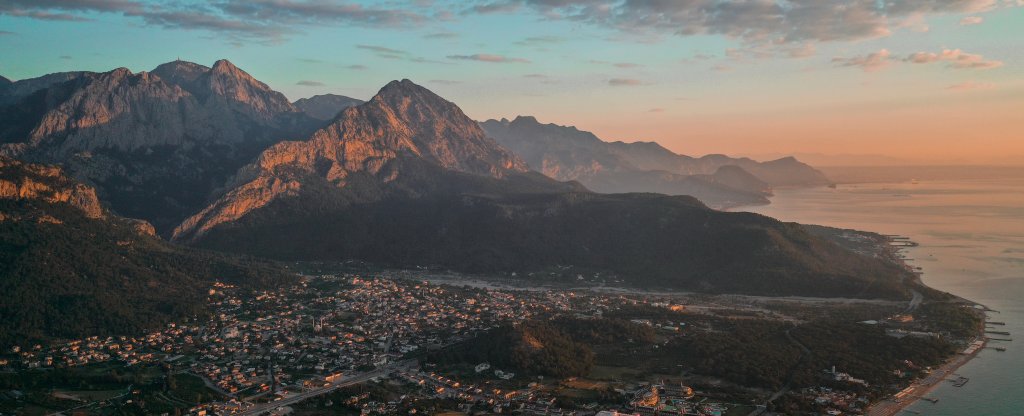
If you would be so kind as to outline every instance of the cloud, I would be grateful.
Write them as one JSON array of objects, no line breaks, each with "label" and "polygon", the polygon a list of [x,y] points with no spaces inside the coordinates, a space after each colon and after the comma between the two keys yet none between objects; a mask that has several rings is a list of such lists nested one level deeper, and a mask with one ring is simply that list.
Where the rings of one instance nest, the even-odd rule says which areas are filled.
[{"label": "cloud", "polygon": [[489,13],[514,11],[524,8],[531,10],[550,20],[562,20],[588,24],[632,34],[662,36],[721,35],[740,40],[747,44],[778,44],[829,41],[849,41],[883,37],[928,15],[947,13],[970,13],[984,11],[1003,5],[1014,4],[995,0],[911,0],[889,1],[865,0],[829,1],[801,0],[760,0],[744,1],[698,0],[682,1],[660,0],[492,0],[469,8],[466,12]]},{"label": "cloud", "polygon": [[845,58],[841,57],[833,58],[832,62],[838,66],[849,67],[858,67],[868,72],[881,70],[898,61],[906,63],[917,64],[946,63],[947,67],[955,69],[990,69],[1002,66],[1003,62],[995,60],[987,60],[981,55],[966,53],[959,49],[945,49],[939,53],[927,52],[918,52],[910,54],[901,59],[894,56],[885,48],[877,52],[865,55]]},{"label": "cloud", "polygon": [[452,80],[439,79],[436,79],[428,81],[435,84],[446,85],[453,85],[462,84],[462,81]]},{"label": "cloud", "polygon": [[643,67],[644,65],[636,63],[628,62],[611,62],[600,60],[590,60],[587,62],[594,64],[603,65],[607,65],[615,67],[624,69],[633,68]]},{"label": "cloud", "polygon": [[613,78],[607,81],[610,86],[638,86],[644,84],[639,80],[635,79],[623,78]]},{"label": "cloud", "polygon": [[429,34],[423,36],[423,38],[428,39],[450,39],[459,37],[459,33],[449,32],[438,32]]},{"label": "cloud", "polygon": [[4,30],[0,30],[0,36],[16,35],[16,33],[14,32]]},{"label": "cloud", "polygon": [[665,109],[663,108],[653,108],[647,111],[650,113],[661,113],[665,111]]},{"label": "cloud", "polygon": [[529,74],[523,75],[524,78],[528,78],[543,79],[550,78],[546,75],[537,73],[532,73],[534,74]]},{"label": "cloud", "polygon": [[325,86],[325,84],[321,82],[317,81],[307,80],[301,80],[296,83],[296,85],[311,87],[318,87]]},{"label": "cloud", "polygon": [[447,56],[448,59],[459,60],[467,60],[494,63],[530,63],[528,59],[508,57],[502,55],[486,54],[474,54],[472,55],[451,55]]},{"label": "cloud", "polygon": [[995,85],[991,83],[969,81],[965,81],[948,87],[945,89],[955,91],[963,91],[978,90],[991,89],[995,87]]},{"label": "cloud", "polygon": [[408,53],[406,51],[380,46],[372,45],[368,45],[360,44],[355,47],[359,49],[369,50],[380,54],[395,55],[404,55]]},{"label": "cloud", "polygon": [[59,56],[59,59],[66,60],[71,60],[72,58],[71,56],[67,55],[63,55]]},{"label": "cloud", "polygon": [[352,65],[346,66],[347,69],[354,70],[364,70],[368,69],[368,67],[364,65],[358,64],[354,64]]},{"label": "cloud", "polygon": [[846,58],[838,57],[832,59],[833,63],[839,66],[848,67],[858,67],[867,72],[877,71],[885,68],[889,66],[892,60],[890,52],[886,49],[882,49],[876,52],[865,55]]},{"label": "cloud", "polygon": [[397,28],[416,27],[429,20],[428,16],[399,8],[364,6],[347,0],[224,0],[149,2],[137,0],[4,0],[0,5],[0,15],[47,20],[91,20],[89,13],[113,13],[140,19],[147,25],[176,29],[206,31],[224,35],[228,44],[251,41],[262,43],[278,43],[310,27],[340,25]]},{"label": "cloud", "polygon": [[358,44],[355,48],[372,51],[380,58],[399,60],[403,60],[418,63],[444,63],[442,62],[420,57],[412,56],[409,52],[402,50],[376,45],[372,45]]},{"label": "cloud", "polygon": [[536,36],[532,37],[528,37],[519,41],[515,42],[515,44],[523,46],[541,46],[559,43],[564,42],[565,39],[560,37],[554,36]]},{"label": "cloud", "polygon": [[979,16],[966,16],[959,21],[960,26],[964,26],[975,25],[983,23],[984,19]]},{"label": "cloud", "polygon": [[990,69],[1002,66],[1003,62],[995,60],[987,60],[981,55],[965,53],[959,49],[944,49],[941,53],[921,52],[910,54],[904,61],[917,64],[923,64],[939,62],[946,62],[948,67],[956,69]]}]

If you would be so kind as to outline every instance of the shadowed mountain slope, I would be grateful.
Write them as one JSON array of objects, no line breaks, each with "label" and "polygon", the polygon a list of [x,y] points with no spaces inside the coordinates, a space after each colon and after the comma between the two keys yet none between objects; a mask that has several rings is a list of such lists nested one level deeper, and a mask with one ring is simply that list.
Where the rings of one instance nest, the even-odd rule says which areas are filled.
[{"label": "shadowed mountain slope", "polygon": [[291,281],[291,277],[267,262],[236,258],[171,245],[152,235],[152,227],[143,222],[117,217],[102,208],[94,190],[68,177],[58,167],[26,163],[0,157],[0,293],[0,317],[0,345],[27,345],[45,339],[99,335],[136,334],[161,327],[171,320],[183,319],[206,311],[206,291],[215,280],[259,286]]}]

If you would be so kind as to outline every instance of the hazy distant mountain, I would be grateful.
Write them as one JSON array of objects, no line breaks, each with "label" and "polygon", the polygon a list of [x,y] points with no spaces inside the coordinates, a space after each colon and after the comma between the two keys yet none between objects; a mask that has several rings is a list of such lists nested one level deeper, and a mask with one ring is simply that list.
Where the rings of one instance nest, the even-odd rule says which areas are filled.
[{"label": "hazy distant mountain", "polygon": [[321,120],[330,120],[337,116],[343,109],[361,104],[365,101],[336,94],[322,94],[300,99],[293,103],[295,106],[309,115]]},{"label": "hazy distant mountain", "polygon": [[[691,197],[650,194],[595,194],[572,182],[560,182],[526,170],[526,164],[492,140],[454,104],[407,80],[391,82],[367,103],[346,109],[330,124],[304,141],[282,142],[266,150],[254,162],[242,168],[224,196],[178,227],[174,238],[208,248],[285,259],[360,259],[393,266],[432,265],[469,272],[541,271],[564,265],[616,274],[635,284],[693,290],[773,294],[904,297],[898,267],[855,254],[807,233],[803,227],[757,215],[713,211]],[[736,170],[726,169],[723,180],[746,181]]]},{"label": "hazy distant mountain", "polygon": [[[803,186],[828,184],[828,179],[820,172],[789,157],[769,162],[758,162],[744,158],[732,158],[722,155],[710,155],[699,158],[676,154],[653,142],[605,142],[589,132],[579,130],[574,127],[540,123],[533,117],[521,116],[513,120],[489,120],[482,123],[483,129],[500,143],[522,156],[527,163],[549,176],[563,180],[574,179],[595,190],[605,192],[653,191],[674,194],[689,194],[717,206],[751,202],[738,199],[737,191],[746,193],[748,198],[763,200],[773,186]],[[719,168],[731,165],[740,169],[731,168],[720,173]],[[753,175],[740,178],[743,170]]]},{"label": "hazy distant mountain", "polygon": [[102,199],[121,215],[149,220],[162,232],[167,232],[176,224],[205,205],[212,192],[223,184],[235,170],[270,145],[285,139],[306,136],[322,124],[299,110],[282,95],[225,60],[220,60],[211,68],[189,62],[177,61],[161,65],[151,72],[132,73],[125,67],[103,73],[80,72],[56,74],[16,82],[0,90],[0,100],[12,103],[0,108],[0,153],[25,159],[65,165],[73,175],[95,185]]},{"label": "hazy distant mountain", "polygon": [[550,177],[560,180],[577,180],[592,190],[607,193],[638,192],[653,192],[674,195],[692,195],[710,206],[717,207],[768,203],[766,196],[770,194],[770,186],[751,177],[746,180],[739,180],[736,172],[723,172],[724,176],[716,178],[718,172],[713,170],[706,174],[682,174],[660,169],[648,169],[638,166],[614,144],[603,142],[591,133],[568,127],[539,123],[535,118],[521,116],[512,121],[490,120],[480,124],[489,135],[524,158],[530,166]]},{"label": "hazy distant mountain", "polygon": [[164,326],[170,320],[192,316],[204,310],[206,293],[214,279],[257,285],[290,280],[283,272],[263,262],[243,261],[219,254],[206,253],[170,245],[154,236],[148,224],[115,216],[103,209],[93,189],[68,177],[58,167],[26,163],[0,157],[0,294],[0,344],[26,346],[46,338],[72,338],[95,335],[136,334]]},{"label": "hazy distant mountain", "polygon": [[0,76],[0,88],[2,88],[12,83],[13,82],[9,79],[1,75]]}]

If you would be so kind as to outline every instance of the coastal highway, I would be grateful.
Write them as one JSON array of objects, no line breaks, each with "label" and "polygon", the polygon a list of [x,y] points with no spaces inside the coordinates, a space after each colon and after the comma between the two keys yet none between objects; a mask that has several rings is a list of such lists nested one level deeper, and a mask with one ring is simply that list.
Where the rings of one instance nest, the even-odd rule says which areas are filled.
[{"label": "coastal highway", "polygon": [[254,416],[269,413],[280,407],[286,406],[300,402],[310,398],[325,394],[340,388],[362,383],[376,377],[380,377],[388,374],[406,364],[405,362],[400,362],[383,368],[341,379],[326,386],[295,394],[273,402],[255,405],[256,406],[231,414],[242,416]]}]

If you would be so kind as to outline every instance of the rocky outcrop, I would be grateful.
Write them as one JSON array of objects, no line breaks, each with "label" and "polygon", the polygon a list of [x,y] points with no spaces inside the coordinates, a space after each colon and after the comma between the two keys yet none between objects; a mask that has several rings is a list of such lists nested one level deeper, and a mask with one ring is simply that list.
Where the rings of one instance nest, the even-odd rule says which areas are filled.
[{"label": "rocky outcrop", "polygon": [[174,239],[191,240],[201,236],[217,225],[232,222],[278,199],[299,194],[306,182],[326,183],[338,190],[365,184],[350,185],[350,177],[357,175],[360,180],[369,177],[374,188],[383,187],[404,175],[409,175],[402,165],[402,156],[406,155],[444,170],[500,178],[510,173],[521,173],[527,170],[523,162],[489,138],[474,121],[470,119],[456,106],[409,80],[391,82],[369,101],[362,105],[346,109],[329,125],[315,132],[308,140],[282,142],[262,152],[255,162],[242,168],[226,194],[197,214],[185,220],[174,232]]},{"label": "rocky outcrop", "polygon": [[85,185],[76,182],[64,175],[61,169],[53,166],[25,163],[12,159],[0,158],[0,199],[21,200],[37,200],[52,204],[67,204],[79,210],[88,218],[101,218],[105,215],[94,189]]},{"label": "rocky outcrop", "polygon": [[344,109],[362,104],[364,101],[357,99],[335,94],[323,94],[297,100],[293,104],[302,111],[311,116],[323,120],[332,120]]}]

